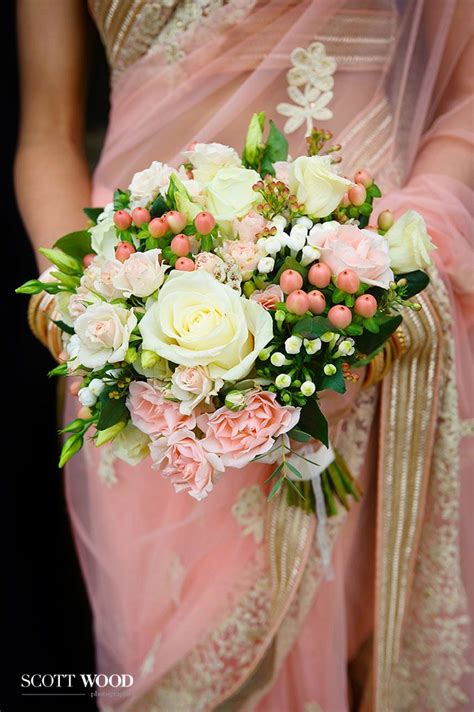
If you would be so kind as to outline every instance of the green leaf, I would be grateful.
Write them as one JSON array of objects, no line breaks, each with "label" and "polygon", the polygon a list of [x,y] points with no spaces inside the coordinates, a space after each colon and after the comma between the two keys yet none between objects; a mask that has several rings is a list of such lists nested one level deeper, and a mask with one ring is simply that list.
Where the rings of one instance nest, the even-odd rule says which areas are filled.
[{"label": "green leaf", "polygon": [[59,468],[61,468],[82,448],[83,442],[83,435],[79,433],[74,434],[66,440],[62,448],[60,456],[59,464]]},{"label": "green leaf", "polygon": [[151,218],[160,217],[169,210],[167,203],[164,197],[159,193],[153,202],[150,209]]},{"label": "green leaf", "polygon": [[[290,478],[286,478],[286,484],[290,486],[298,495],[302,500],[306,501],[306,499],[302,493],[299,488]],[[298,476],[301,477],[301,475]]]},{"label": "green leaf", "polygon": [[103,212],[103,208],[97,207],[85,207],[87,208],[83,208],[83,211],[88,218],[95,224],[93,225],[97,224],[97,219],[99,215]]},{"label": "green leaf", "polygon": [[97,425],[97,431],[106,430],[120,421],[125,420],[128,416],[128,410],[125,405],[126,397],[124,396],[118,399],[112,398],[109,397],[110,390],[115,390],[114,386],[110,389],[107,389],[102,392],[99,398],[100,406],[100,413]]},{"label": "green leaf", "polygon": [[296,427],[287,433],[290,438],[296,441],[305,443],[311,440],[311,436],[307,433],[303,431]]},{"label": "green leaf", "polygon": [[424,290],[428,285],[430,281],[428,274],[421,270],[417,270],[408,273],[396,275],[395,280],[398,281],[404,277],[407,281],[407,285],[405,289],[404,297],[407,299],[414,296]]},{"label": "green leaf", "polygon": [[52,277],[56,279],[70,291],[74,291],[75,292],[80,284],[80,279],[78,275],[69,275],[64,273],[60,271],[55,270],[50,273]]},{"label": "green leaf", "polygon": [[57,294],[60,290],[59,284],[55,282],[44,283],[38,280],[30,280],[25,283],[19,287],[15,289],[15,293],[31,295],[40,293],[44,291],[51,294]]},{"label": "green leaf", "polygon": [[338,304],[344,301],[346,294],[343,290],[336,288],[333,293],[332,296],[332,300],[334,304]]},{"label": "green leaf", "polygon": [[60,320],[52,320],[54,324],[55,324],[63,331],[68,334],[73,335],[74,335],[75,332],[73,327],[65,323],[64,321]]},{"label": "green leaf", "polygon": [[347,327],[344,329],[345,333],[350,336],[357,336],[362,334],[364,330],[362,326],[358,324],[352,323]]},{"label": "green leaf", "polygon": [[373,210],[373,206],[371,204],[367,203],[363,203],[362,205],[358,206],[358,207],[360,214],[365,215],[363,216],[369,217],[371,214]]},{"label": "green leaf", "polygon": [[60,430],[60,433],[82,433],[84,429],[87,424],[85,420],[80,418],[76,418],[67,424],[64,428]]},{"label": "green leaf", "polygon": [[292,463],[287,460],[285,463],[286,467],[297,477],[300,479],[302,478],[302,474],[300,472]]},{"label": "green leaf", "polygon": [[89,254],[93,251],[91,245],[91,235],[88,230],[83,230],[70,233],[65,235],[55,242],[54,247],[61,249],[65,253],[81,262],[85,255]]},{"label": "green leaf", "polygon": [[57,366],[48,372],[48,376],[50,377],[55,376],[66,376],[68,375],[67,364],[65,363]]},{"label": "green leaf", "polygon": [[330,376],[323,373],[323,375],[320,382],[318,382],[318,391],[321,390],[330,389],[338,393],[344,394],[346,390],[345,380],[343,376],[341,367],[336,362],[335,365],[337,369],[336,373]]},{"label": "green leaf", "polygon": [[403,319],[402,315],[381,315],[377,317],[379,332],[377,333],[364,332],[361,336],[355,337],[355,343],[359,352],[363,354],[371,355],[380,349],[390,336],[398,327],[402,323]]},{"label": "green leaf", "polygon": [[312,397],[301,410],[300,419],[298,424],[300,428],[325,445],[328,446],[328,423],[322,412],[316,399],[317,398]]},{"label": "green leaf", "polygon": [[292,335],[298,335],[301,337],[309,339],[314,339],[319,337],[325,333],[330,332],[340,334],[341,332],[339,329],[335,328],[327,318],[321,316],[311,317],[308,316],[301,319],[297,322],[292,331]]},{"label": "green leaf", "polygon": [[277,493],[280,490],[281,486],[285,479],[285,477],[280,477],[277,481],[273,486],[268,496],[268,501],[270,501]]},{"label": "green leaf", "polygon": [[367,189],[367,193],[369,197],[374,198],[380,198],[382,194],[378,186],[374,183]]},{"label": "green leaf", "polygon": [[287,256],[284,261],[273,280],[273,283],[278,284],[282,272],[288,269],[292,269],[302,275],[305,280],[309,269],[303,266],[293,257]]},{"label": "green leaf", "polygon": [[129,207],[130,195],[129,191],[124,191],[120,189],[116,189],[114,193],[113,200],[113,205],[115,211],[126,209]]},{"label": "green leaf", "polygon": [[365,328],[365,329],[374,334],[378,334],[380,330],[379,326],[375,318],[371,317],[372,318],[367,318],[363,320],[363,324]]},{"label": "green leaf", "polygon": [[272,120],[270,120],[270,129],[266,144],[263,153],[260,173],[264,178],[266,174],[275,175],[273,164],[278,161],[286,161],[288,156],[288,142],[285,136],[280,131]]},{"label": "green leaf", "polygon": [[272,472],[267,479],[263,482],[266,484],[279,474],[283,467],[284,462],[281,462]]}]

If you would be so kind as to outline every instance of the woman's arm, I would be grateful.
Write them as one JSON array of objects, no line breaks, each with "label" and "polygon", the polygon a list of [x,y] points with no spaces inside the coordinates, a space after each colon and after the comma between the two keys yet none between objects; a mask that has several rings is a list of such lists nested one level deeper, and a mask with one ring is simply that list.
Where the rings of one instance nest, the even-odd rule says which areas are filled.
[{"label": "woman's arm", "polygon": [[[42,246],[49,246],[62,234],[79,229],[85,224],[82,207],[90,203],[90,182],[83,143],[84,123],[85,68],[86,44],[85,2],[81,0],[18,0],[18,37],[21,87],[21,120],[18,146],[15,163],[15,186],[20,210],[32,243],[36,250]],[[42,270],[47,266],[47,261],[37,252],[38,264]]]}]

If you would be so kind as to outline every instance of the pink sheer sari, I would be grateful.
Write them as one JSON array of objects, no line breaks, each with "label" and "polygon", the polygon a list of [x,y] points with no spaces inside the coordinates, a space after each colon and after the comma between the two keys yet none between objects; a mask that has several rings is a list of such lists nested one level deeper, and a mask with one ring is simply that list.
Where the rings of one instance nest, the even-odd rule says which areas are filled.
[{"label": "pink sheer sari", "polygon": [[[471,196],[466,168],[469,126],[466,54],[470,10],[461,3],[320,0],[298,2],[234,0],[182,34],[180,62],[168,64],[160,43],[126,69],[114,84],[108,136],[94,179],[94,204],[105,204],[116,187],[127,187],[132,174],[156,159],[178,164],[180,152],[194,140],[217,141],[241,147],[251,112],[261,109],[281,123],[274,107],[288,99],[286,78],[292,49],[320,40],[337,63],[330,125],[344,147],[343,171],[349,175],[362,166],[373,172],[387,196],[383,203],[399,213],[412,207],[423,214],[439,250],[423,322],[409,322],[406,333],[413,346],[382,385],[362,392],[341,427],[336,442],[366,491],[362,503],[329,523],[333,574],[327,579],[314,538],[315,520],[281,501],[269,506],[263,481],[268,467],[256,464],[226,472],[210,497],[200,504],[174,489],[145,463],[135,468],[114,460],[109,449],[89,446],[67,466],[67,500],[94,614],[98,671],[133,674],[134,686],[118,695],[109,689],[98,699],[101,708],[144,712],[248,709],[263,712],[341,712],[349,709],[470,710],[468,670],[469,624],[464,590],[473,582],[469,524],[472,485],[466,476],[473,397],[467,366],[469,354],[468,327],[472,322]],[[289,136],[291,154],[305,153],[302,129]],[[401,455],[390,460],[390,442]]]}]

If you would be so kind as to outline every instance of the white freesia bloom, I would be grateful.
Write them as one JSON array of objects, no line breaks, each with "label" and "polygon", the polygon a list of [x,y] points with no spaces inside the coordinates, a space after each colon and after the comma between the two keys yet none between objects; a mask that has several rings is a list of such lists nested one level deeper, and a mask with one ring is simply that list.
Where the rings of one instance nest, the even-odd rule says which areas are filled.
[{"label": "white freesia bloom", "polygon": [[169,266],[165,264],[161,264],[159,258],[161,250],[157,248],[142,252],[138,252],[131,254],[129,258],[123,263],[113,280],[114,287],[120,291],[124,297],[128,298],[132,295],[139,297],[147,297],[160,288],[164,281],[165,273]]},{"label": "white freesia bloom", "polygon": [[196,143],[191,150],[185,151],[182,153],[192,165],[194,178],[201,183],[207,183],[211,181],[219,170],[225,167],[237,166],[241,166],[241,159],[235,150],[228,146],[218,143]]},{"label": "white freesia bloom", "polygon": [[259,201],[259,194],[254,191],[252,186],[261,178],[256,171],[238,166],[231,166],[220,169],[208,184],[204,192],[206,196],[207,208],[214,216],[218,222],[225,221],[231,221],[235,218],[244,217]]},{"label": "white freesia bloom", "polygon": [[411,210],[401,216],[387,232],[385,236],[389,247],[390,265],[394,273],[399,274],[425,269],[431,265],[432,261],[429,253],[436,248],[427,232],[424,219],[418,212]]},{"label": "white freesia bloom", "polygon": [[326,217],[338,206],[345,192],[352,186],[352,182],[338,175],[333,166],[330,156],[300,156],[291,164],[290,173],[290,189],[296,196],[299,203],[303,203],[306,211],[310,217],[315,218]]},{"label": "white freesia bloom", "polygon": [[115,456],[119,459],[131,465],[136,465],[149,455],[149,448],[150,438],[136,427],[130,421],[122,431],[117,435],[112,444],[112,448]]},{"label": "white freesia bloom", "polygon": [[75,321],[75,329],[79,342],[75,359],[78,365],[82,365],[88,368],[97,369],[103,367],[107,362],[116,363],[123,360],[129,344],[130,335],[137,323],[137,319],[133,311],[114,304],[104,303],[96,303],[89,307],[86,312]]},{"label": "white freesia bloom", "polygon": [[180,412],[186,415],[191,414],[198,404],[202,402],[210,403],[212,396],[217,395],[223,384],[223,380],[219,378],[214,381],[211,377],[207,367],[199,366],[190,367],[184,366],[178,366],[175,370],[171,378],[171,386],[170,391],[173,396],[180,401]]},{"label": "white freesia bloom", "polygon": [[143,348],[150,350],[176,364],[187,366],[207,366],[211,377],[234,381],[242,378],[249,373],[259,353],[274,335],[271,315],[253,300],[247,300],[230,287],[217,281],[204,270],[189,272],[172,271],[159,293],[157,301],[150,305],[139,326],[143,339]]},{"label": "white freesia bloom", "polygon": [[97,254],[109,259],[114,259],[115,255],[115,248],[119,241],[114,223],[112,217],[108,217],[89,229],[91,236],[91,247]]},{"label": "white freesia bloom", "polygon": [[155,199],[160,192],[164,194],[168,189],[171,175],[177,173],[175,169],[165,164],[158,161],[153,161],[151,165],[143,171],[135,173],[129,187],[130,193],[130,207],[144,207],[151,201]]}]

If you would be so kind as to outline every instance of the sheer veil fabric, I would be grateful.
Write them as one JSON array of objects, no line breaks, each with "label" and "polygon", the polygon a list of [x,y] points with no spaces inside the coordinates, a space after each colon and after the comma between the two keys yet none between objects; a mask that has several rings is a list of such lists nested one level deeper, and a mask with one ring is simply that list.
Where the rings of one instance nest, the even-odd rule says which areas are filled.
[{"label": "sheer veil fabric", "polygon": [[[472,145],[472,80],[468,54],[472,46],[472,15],[469,1],[367,0],[160,2],[90,0],[90,8],[104,39],[114,73],[111,113],[105,146],[94,176],[94,204],[103,205],[117,186],[127,187],[132,174],[157,160],[178,164],[180,152],[195,140],[242,145],[250,113],[263,109],[283,127],[276,105],[286,101],[292,50],[320,41],[337,62],[330,120],[314,124],[330,126],[343,146],[342,171],[349,176],[362,165],[374,173],[386,196],[382,204],[400,212],[413,207],[424,215],[438,248],[432,283],[419,321],[408,320],[405,331],[411,348],[381,387],[363,392],[337,434],[337,442],[366,491],[363,502],[331,523],[334,577],[326,581],[314,540],[314,520],[280,503],[268,505],[262,484],[268,466],[256,464],[226,473],[210,497],[201,503],[179,494],[146,463],[134,468],[113,460],[108,449],[89,446],[68,465],[66,479],[68,505],[94,614],[98,671],[133,673],[135,682],[128,692],[107,690],[99,699],[100,709],[145,711],[254,710],[261,712],[341,712],[345,710],[471,710],[469,679],[470,639],[466,590],[472,594],[471,516],[472,482],[467,476],[474,399],[468,371],[473,315],[472,244],[472,193],[469,186],[469,150]],[[289,136],[291,154],[304,153],[304,126]]]}]

